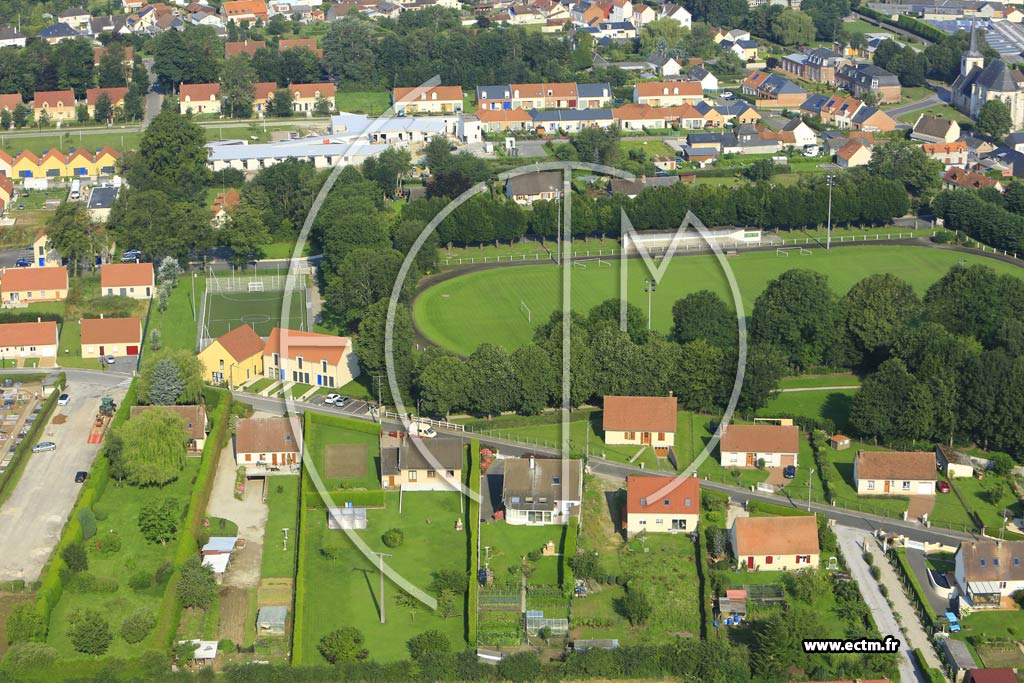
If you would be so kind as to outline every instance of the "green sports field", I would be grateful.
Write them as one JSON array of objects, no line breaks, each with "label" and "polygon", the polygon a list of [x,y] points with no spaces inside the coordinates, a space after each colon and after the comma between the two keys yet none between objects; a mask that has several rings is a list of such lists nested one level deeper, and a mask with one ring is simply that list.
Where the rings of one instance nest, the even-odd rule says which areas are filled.
[{"label": "green sports field", "polygon": [[271,290],[260,292],[207,292],[205,324],[209,338],[216,338],[247,322],[259,336],[268,336],[273,327],[283,327],[296,330],[306,330],[305,290],[294,290],[291,294],[289,314],[286,322],[282,322],[282,309],[285,297],[284,290]]},{"label": "green sports field", "polygon": [[[474,272],[439,283],[423,292],[414,303],[414,317],[421,332],[431,340],[460,354],[470,354],[481,342],[491,342],[512,350],[531,341],[534,328],[548,319],[561,305],[561,271],[551,264],[497,268]],[[754,301],[769,281],[788,269],[803,268],[826,273],[837,293],[842,293],[871,273],[888,272],[907,280],[920,295],[960,260],[985,264],[999,272],[1024,276],[1022,269],[992,259],[945,250],[908,246],[841,247],[828,252],[817,248],[807,257],[793,252],[784,257],[772,252],[749,252],[727,259],[738,283],[744,312],[749,316]],[[676,256],[669,265],[652,298],[653,327],[666,333],[670,327],[673,302],[694,291],[710,288],[731,302],[727,280],[715,256]],[[602,301],[619,296],[619,262],[611,261],[611,267],[600,267],[594,261],[572,271],[572,308],[585,312]],[[647,296],[644,292],[644,277],[651,277],[640,260],[629,261],[627,284],[629,301],[647,312]]]}]

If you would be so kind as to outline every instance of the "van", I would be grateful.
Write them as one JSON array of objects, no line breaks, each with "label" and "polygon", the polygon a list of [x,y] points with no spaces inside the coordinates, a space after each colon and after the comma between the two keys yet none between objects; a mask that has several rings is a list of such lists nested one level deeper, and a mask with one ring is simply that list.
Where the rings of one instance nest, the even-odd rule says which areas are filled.
[{"label": "van", "polygon": [[417,436],[421,438],[433,438],[437,436],[437,432],[428,424],[421,422],[412,422],[409,427],[409,432],[410,436]]},{"label": "van", "polygon": [[71,184],[70,199],[75,200],[80,199],[81,193],[81,185],[80,180],[74,179]]}]

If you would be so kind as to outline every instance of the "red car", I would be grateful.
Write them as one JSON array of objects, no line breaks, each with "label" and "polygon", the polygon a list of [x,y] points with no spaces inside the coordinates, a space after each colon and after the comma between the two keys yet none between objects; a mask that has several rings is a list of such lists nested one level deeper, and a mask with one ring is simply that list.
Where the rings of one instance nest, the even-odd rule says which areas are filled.
[{"label": "red car", "polygon": [[950,484],[946,481],[937,481],[937,488],[940,493],[950,493]]}]

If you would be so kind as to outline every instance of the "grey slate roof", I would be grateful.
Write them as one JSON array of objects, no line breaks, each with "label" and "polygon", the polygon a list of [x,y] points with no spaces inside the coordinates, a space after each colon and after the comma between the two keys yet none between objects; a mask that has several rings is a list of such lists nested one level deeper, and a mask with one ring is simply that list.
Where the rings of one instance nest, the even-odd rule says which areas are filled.
[{"label": "grey slate roof", "polygon": [[609,83],[579,83],[577,86],[577,96],[580,98],[593,98],[611,96],[611,87]]},{"label": "grey slate roof", "polygon": [[665,187],[675,185],[680,181],[679,176],[662,176],[648,177],[645,179],[634,179],[612,178],[610,181],[610,190],[611,194],[624,194],[628,196],[635,196],[645,189],[652,187]]},{"label": "grey slate roof", "polygon": [[563,174],[558,171],[546,171],[515,176],[506,181],[512,195],[536,195],[546,192],[560,192],[563,188]]},{"label": "grey slate roof", "polygon": [[828,101],[829,97],[825,95],[817,94],[811,94],[800,107],[801,109],[815,113],[820,115],[821,107]]},{"label": "grey slate roof", "polygon": [[855,115],[852,120],[856,124],[862,123],[879,111],[879,109],[875,107],[862,106]]},{"label": "grey slate roof", "polygon": [[1018,89],[1017,85],[1010,71],[1002,60],[996,59],[982,69],[976,80],[978,85],[984,87],[990,91],[1001,92],[1012,92]]},{"label": "grey slate roof", "polygon": [[460,439],[431,439],[424,446],[436,462],[436,466],[429,461],[414,444],[409,443],[396,448],[383,448],[381,454],[381,468],[384,475],[398,474],[400,470],[461,470],[463,466],[464,447]]},{"label": "grey slate roof", "polygon": [[58,22],[41,30],[39,34],[40,37],[45,38],[74,37],[80,35],[79,33],[66,24]]},{"label": "grey slate roof", "polygon": [[899,78],[894,74],[886,70],[872,64],[857,64],[859,65],[843,67],[841,70],[844,76],[865,87],[871,87],[873,81],[877,81],[877,87],[896,86],[900,86]]},{"label": "grey slate roof", "polygon": [[930,116],[925,115],[921,117],[914,127],[913,133],[933,138],[944,139],[952,123],[952,119]]},{"label": "grey slate roof", "polygon": [[476,86],[476,100],[495,99],[511,99],[511,89],[509,85],[494,85],[490,86]]},{"label": "grey slate roof", "polygon": [[566,501],[582,501],[582,461],[576,460],[521,458],[523,459],[505,460],[503,482],[503,500],[506,508],[521,510],[551,510],[555,500]]},{"label": "grey slate roof", "polygon": [[530,111],[530,117],[535,122],[566,122],[589,121],[612,120],[613,116],[611,109],[556,110],[546,110],[544,111],[535,109]]}]

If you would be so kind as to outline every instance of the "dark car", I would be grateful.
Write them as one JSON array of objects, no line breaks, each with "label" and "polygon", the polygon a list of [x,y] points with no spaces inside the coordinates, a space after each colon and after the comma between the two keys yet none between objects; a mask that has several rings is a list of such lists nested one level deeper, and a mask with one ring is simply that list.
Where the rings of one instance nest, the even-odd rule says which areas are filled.
[{"label": "dark car", "polygon": [[17,259],[16,264],[17,267],[32,267],[32,261],[26,259],[20,258],[22,259]]},{"label": "dark car", "polygon": [[78,471],[75,476],[75,483],[81,483],[85,482],[88,475],[87,471]]},{"label": "dark car", "polygon": [[788,465],[783,470],[783,474],[784,478],[789,479],[794,479],[796,475],[796,467],[792,465]]},{"label": "dark car", "polygon": [[937,490],[941,493],[949,493],[951,489],[950,488],[950,484],[946,481],[941,480],[937,482]]}]

